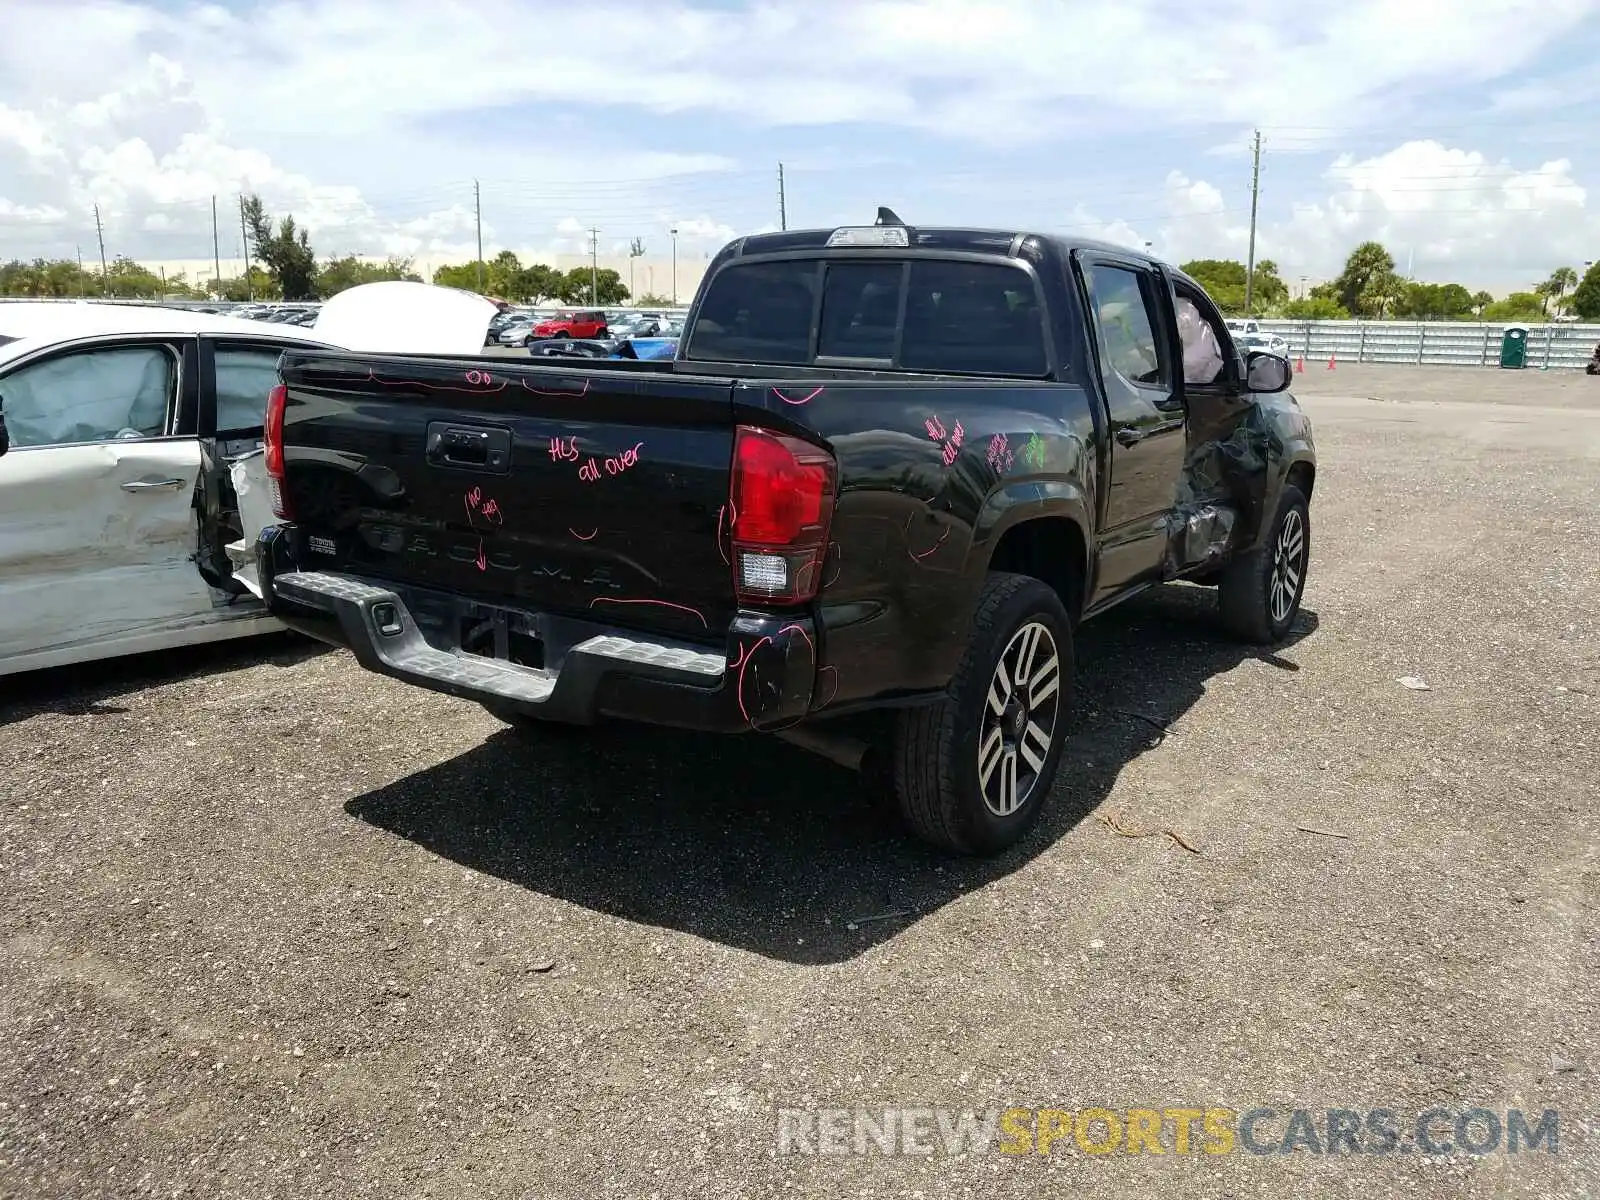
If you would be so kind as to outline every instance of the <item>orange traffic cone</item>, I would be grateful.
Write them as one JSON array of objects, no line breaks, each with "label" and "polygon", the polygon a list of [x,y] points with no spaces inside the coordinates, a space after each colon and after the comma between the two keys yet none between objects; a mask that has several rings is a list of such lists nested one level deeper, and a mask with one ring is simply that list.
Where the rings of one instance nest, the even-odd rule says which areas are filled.
[{"label": "orange traffic cone", "polygon": [[1331,353],[1327,366],[1327,370],[1335,370],[1336,351]]},{"label": "orange traffic cone", "polygon": [[1296,373],[1305,373],[1305,357],[1302,352],[1297,361],[1296,368]]}]

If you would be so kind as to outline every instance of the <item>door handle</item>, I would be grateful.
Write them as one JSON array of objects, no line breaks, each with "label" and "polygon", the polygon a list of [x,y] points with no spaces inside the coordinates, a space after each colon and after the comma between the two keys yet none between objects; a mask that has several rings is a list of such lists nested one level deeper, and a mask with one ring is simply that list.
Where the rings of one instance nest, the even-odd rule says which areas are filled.
[{"label": "door handle", "polygon": [[1117,430],[1115,437],[1118,443],[1125,447],[1132,447],[1145,439],[1146,434],[1138,430],[1128,427],[1124,427]]},{"label": "door handle", "polygon": [[181,488],[185,481],[179,477],[155,481],[143,480],[127,482],[121,485],[122,489],[132,492],[141,492],[161,490],[171,490]]}]

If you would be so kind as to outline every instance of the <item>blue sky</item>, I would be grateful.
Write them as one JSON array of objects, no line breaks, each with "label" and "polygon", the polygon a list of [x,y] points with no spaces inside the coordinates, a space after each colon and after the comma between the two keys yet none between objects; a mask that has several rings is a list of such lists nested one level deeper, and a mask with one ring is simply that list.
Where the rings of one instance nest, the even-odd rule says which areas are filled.
[{"label": "blue sky", "polygon": [[473,178],[482,181],[486,247],[545,257],[580,252],[586,227],[599,226],[603,257],[637,236],[661,256],[677,226],[682,258],[701,257],[733,234],[777,225],[777,162],[785,162],[790,225],[864,221],[884,202],[912,220],[1063,229],[1153,245],[1168,257],[1243,257],[1249,219],[1249,130],[1264,132],[1259,245],[1290,276],[1326,276],[1358,240],[1377,236],[1421,274],[1505,290],[1598,256],[1600,0],[1440,0],[1398,8],[1371,0],[1296,12],[1235,0],[1126,0],[1116,7],[1065,0],[885,0],[588,2],[555,20],[533,0],[270,0],[200,5],[172,0],[11,0],[0,60],[0,255],[60,252],[82,242],[98,201],[119,251],[163,262],[210,256],[210,195],[257,189],[275,211],[295,211],[325,252],[404,253],[429,261],[471,256]]}]

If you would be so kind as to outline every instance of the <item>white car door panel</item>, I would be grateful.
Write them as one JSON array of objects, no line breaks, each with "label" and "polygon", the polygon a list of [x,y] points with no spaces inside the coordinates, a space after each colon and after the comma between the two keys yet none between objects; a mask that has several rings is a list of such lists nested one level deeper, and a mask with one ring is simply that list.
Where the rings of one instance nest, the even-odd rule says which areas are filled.
[{"label": "white car door panel", "polygon": [[83,645],[194,618],[213,608],[211,590],[194,566],[196,526],[192,505],[202,461],[196,439],[158,439],[16,450],[0,458],[0,644],[0,659],[73,645]]},{"label": "white car door panel", "polygon": [[10,451],[0,458],[0,674],[98,656],[113,645],[208,619],[217,602],[195,563],[198,528],[192,505],[202,466],[201,445],[190,429],[173,436],[181,372],[179,344],[160,337],[70,348],[25,361],[0,377],[0,396],[12,437]]}]

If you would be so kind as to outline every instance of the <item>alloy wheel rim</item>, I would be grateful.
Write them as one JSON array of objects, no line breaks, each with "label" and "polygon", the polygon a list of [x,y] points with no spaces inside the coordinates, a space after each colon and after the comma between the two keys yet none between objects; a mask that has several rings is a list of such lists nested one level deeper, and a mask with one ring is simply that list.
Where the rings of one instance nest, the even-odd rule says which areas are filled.
[{"label": "alloy wheel rim", "polygon": [[1304,578],[1306,543],[1304,522],[1298,509],[1291,509],[1285,518],[1275,544],[1273,566],[1269,584],[1269,607],[1274,623],[1281,624],[1288,620],[1298,599]]},{"label": "alloy wheel rim", "polygon": [[1039,785],[1054,739],[1061,706],[1061,657],[1053,634],[1044,623],[1030,620],[1012,635],[996,666],[986,698],[977,749],[978,782],[986,808],[996,817],[1009,817],[1022,808]]}]

